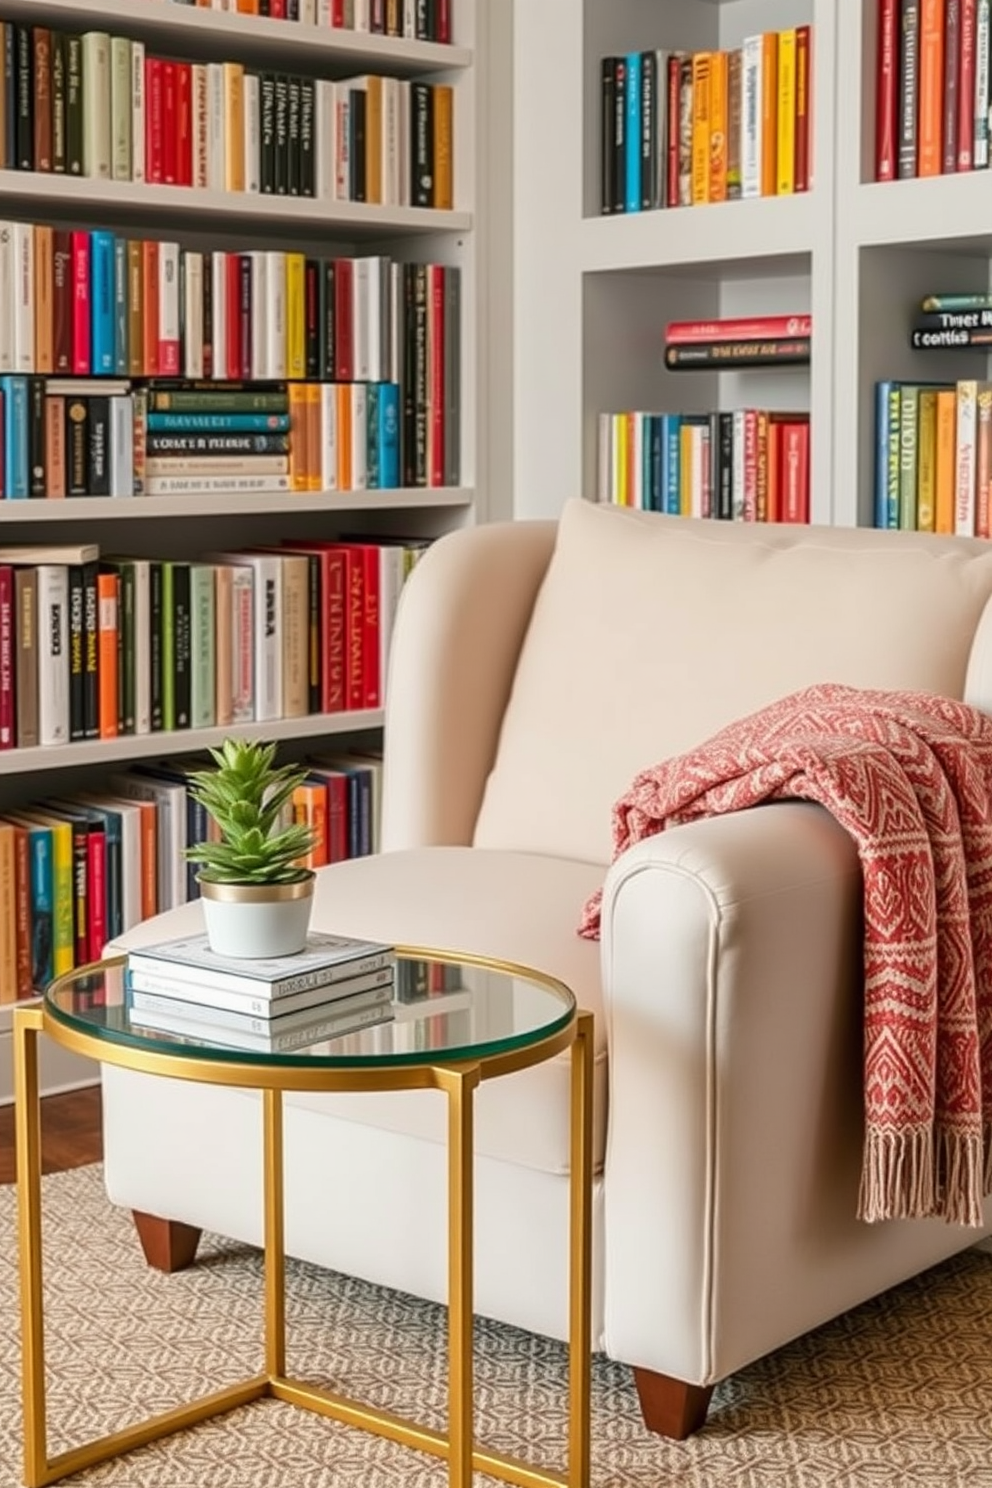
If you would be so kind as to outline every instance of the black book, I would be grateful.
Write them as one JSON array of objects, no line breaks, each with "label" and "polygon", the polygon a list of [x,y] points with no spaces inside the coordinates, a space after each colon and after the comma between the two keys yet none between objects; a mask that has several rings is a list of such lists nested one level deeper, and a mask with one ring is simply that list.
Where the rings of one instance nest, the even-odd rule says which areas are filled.
[{"label": "black book", "polygon": [[308,713],[320,714],[322,701],[323,645],[321,622],[322,597],[321,590],[321,560],[318,554],[312,553],[308,555]]},{"label": "black book", "polygon": [[33,49],[31,28],[23,25],[15,26],[16,106],[15,165],[19,170],[34,170]]},{"label": "black book", "polygon": [[249,253],[239,254],[239,309],[240,323],[239,334],[242,372],[250,376],[252,361],[253,319],[252,310],[253,303],[252,262]]},{"label": "black book", "polygon": [[300,79],[299,175],[299,189],[301,195],[313,198],[316,194],[316,170],[314,140],[315,108],[315,85],[312,79]]},{"label": "black book", "polygon": [[163,634],[164,620],[162,563],[152,560],[149,566],[149,664],[150,686],[150,725],[153,732],[162,731],[164,726],[163,654]]},{"label": "black book", "polygon": [[69,742],[78,742],[85,738],[84,699],[84,579],[82,566],[72,565],[68,570],[69,692]]},{"label": "black book", "polygon": [[606,56],[601,65],[601,213],[605,215],[612,214],[614,208],[615,190],[614,179],[616,163],[614,145],[614,95],[616,58]]},{"label": "black book", "polygon": [[66,76],[67,60],[67,35],[60,31],[53,31],[51,38],[51,92],[52,114],[52,170],[56,173],[64,173],[67,168],[67,80]]},{"label": "black book", "polygon": [[82,47],[81,36],[66,35],[66,172],[72,175],[83,175],[83,137],[84,129]]},{"label": "black book", "polygon": [[365,202],[367,193],[366,170],[366,126],[367,96],[363,89],[350,89],[349,93],[350,99],[349,116],[350,200],[357,202]]},{"label": "black book", "polygon": [[98,651],[99,637],[98,614],[97,563],[83,565],[83,711],[84,739],[95,739],[99,737],[99,690]]},{"label": "black book", "polygon": [[916,177],[917,173],[917,153],[920,40],[919,0],[901,0],[899,79],[898,105],[899,115],[898,175],[900,179]]},{"label": "black book", "polygon": [[732,412],[721,412],[718,416],[717,459],[717,486],[716,515],[721,519],[730,521],[733,517],[734,416]]},{"label": "black book", "polygon": [[327,259],[319,265],[319,375],[323,380],[333,381],[335,366],[335,263],[333,259]]},{"label": "black book", "polygon": [[642,210],[650,210],[662,204],[657,200],[658,160],[658,133],[657,129],[659,82],[657,70],[657,55],[653,52],[644,52],[641,56],[640,141],[640,203]]},{"label": "black book", "polygon": [[770,366],[805,365],[810,361],[811,341],[807,336],[765,341],[757,340],[669,344],[665,347],[664,360],[669,370],[708,370]]},{"label": "black book", "polygon": [[299,21],[299,0],[286,0],[286,19],[290,21]]},{"label": "black book", "polygon": [[110,426],[110,398],[104,395],[90,395],[89,400],[88,477],[88,494],[92,496],[109,496],[111,487],[110,472],[111,447]]},{"label": "black book", "polygon": [[3,69],[4,73],[4,148],[2,164],[4,169],[14,169],[16,165],[17,97],[17,72],[15,27],[11,24],[7,24],[4,29]]},{"label": "black book", "polygon": [[282,75],[277,75],[274,80],[274,193],[283,195],[288,193],[289,155],[288,120],[288,79]]},{"label": "black book", "polygon": [[320,375],[320,299],[319,286],[321,275],[321,264],[316,260],[308,258],[305,262],[304,299],[305,323],[305,375],[308,380],[317,380]]},{"label": "black book", "polygon": [[414,266],[413,377],[413,485],[424,488],[428,483],[428,434],[430,414],[428,372],[428,267],[418,263]]},{"label": "black book", "polygon": [[625,59],[619,56],[615,61],[613,99],[613,151],[614,155],[613,176],[613,213],[624,213],[626,208],[626,133],[628,73]]},{"label": "black book", "polygon": [[412,82],[410,95],[411,117],[411,173],[412,205],[419,207],[430,207],[433,203],[434,175],[434,161],[433,90],[429,84]]},{"label": "black book", "polygon": [[431,8],[428,0],[416,0],[415,15],[415,35],[417,40],[433,40],[431,25]]},{"label": "black book", "polygon": [[191,621],[190,564],[176,561],[172,566],[173,681],[174,697],[175,726],[178,730],[190,728],[192,662],[191,653]]},{"label": "black book", "polygon": [[87,495],[89,475],[89,398],[85,397],[67,398],[65,404],[65,424],[66,470],[67,474],[66,493],[70,497]]},{"label": "black book", "polygon": [[202,284],[203,326],[203,371],[206,378],[210,377],[213,364],[213,287],[212,252],[204,252]]},{"label": "black book", "polygon": [[47,494],[45,454],[45,378],[33,375],[28,378],[28,425],[29,493],[32,498],[45,498]]},{"label": "black book", "polygon": [[146,453],[155,457],[190,456],[204,457],[242,455],[285,454],[289,453],[289,436],[284,434],[203,434],[199,433],[165,434],[152,433],[146,437]]},{"label": "black book", "polygon": [[287,152],[288,156],[287,177],[288,194],[296,196],[301,194],[301,99],[300,78],[291,75],[287,81]]},{"label": "black book", "polygon": [[275,189],[275,77],[268,72],[260,75],[260,189],[263,194],[273,194]]}]

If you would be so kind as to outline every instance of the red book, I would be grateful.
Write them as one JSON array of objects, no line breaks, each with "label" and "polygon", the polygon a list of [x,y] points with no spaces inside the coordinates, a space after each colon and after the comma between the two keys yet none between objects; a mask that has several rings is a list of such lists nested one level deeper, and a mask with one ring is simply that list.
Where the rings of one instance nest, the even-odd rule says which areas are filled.
[{"label": "red book", "polygon": [[808,421],[783,423],[781,427],[781,508],[780,521],[796,523],[809,523],[809,472],[810,430]]},{"label": "red book", "polygon": [[91,366],[90,330],[91,322],[90,289],[90,237],[87,231],[73,230],[71,236],[72,266],[72,375],[89,375]]},{"label": "red book", "polygon": [[[365,564],[360,544],[338,543],[328,540],[314,540],[304,545],[307,550],[328,554],[323,570],[327,580],[327,629],[324,634],[324,668],[329,687],[325,711],[333,712],[365,708],[365,666],[364,657],[366,626],[365,588]],[[378,595],[378,563],[376,581]]]},{"label": "red book", "polygon": [[331,19],[331,23],[332,27],[343,28],[345,24],[345,0],[332,0]]},{"label": "red book", "polygon": [[146,179],[149,184],[161,184],[164,179],[164,69],[166,65],[160,58],[146,57],[145,70],[146,110],[145,130],[146,168]]},{"label": "red book", "polygon": [[193,180],[192,169],[192,68],[190,63],[173,63],[176,85],[176,179],[178,184],[190,186]]},{"label": "red book", "polygon": [[334,288],[335,342],[335,382],[350,382],[354,380],[353,283],[353,261],[348,258],[335,259]]},{"label": "red book", "polygon": [[14,584],[12,567],[7,564],[0,566],[0,751],[14,748],[15,738],[14,661]]},{"label": "red book", "polygon": [[24,826],[15,823],[15,924],[18,997],[29,997],[32,993],[30,882],[31,876],[28,831]]},{"label": "red book", "polygon": [[679,148],[680,124],[681,58],[678,54],[668,57],[666,89],[667,132],[666,190],[666,207],[677,207],[679,203]]},{"label": "red book", "polygon": [[699,320],[669,322],[664,338],[668,344],[690,344],[742,340],[772,340],[808,337],[812,335],[812,317],[807,314],[792,316],[769,316],[750,319],[742,318],[707,321]]},{"label": "red book", "polygon": [[975,77],[976,73],[976,20],[977,0],[960,0],[960,58],[958,88],[958,146],[957,167],[959,171],[970,171],[973,167]]},{"label": "red book", "polygon": [[270,18],[279,19],[286,19],[286,0],[270,0],[269,11]]},{"label": "red book", "polygon": [[104,830],[97,829],[87,832],[86,872],[87,876],[86,903],[86,937],[89,961],[98,961],[103,954],[107,938],[106,913],[106,847]]},{"label": "red book", "polygon": [[432,264],[428,271],[428,349],[427,378],[428,410],[428,486],[436,488],[445,485],[445,384],[446,374],[444,356],[445,318],[445,271],[442,265]]},{"label": "red book", "polygon": [[899,65],[898,22],[899,0],[879,0],[878,19],[879,23],[876,88],[876,181],[890,181],[896,179],[897,169],[896,129],[898,102],[898,69]]},{"label": "red book", "polygon": [[378,545],[371,543],[355,544],[363,570],[362,680],[363,690],[363,708],[375,709],[382,706],[382,690],[380,672],[380,557]]},{"label": "red book", "polygon": [[440,43],[447,44],[451,42],[452,29],[451,24],[451,0],[437,0],[436,16],[437,20],[437,31],[436,40]]},{"label": "red book", "polygon": [[237,380],[241,375],[241,279],[240,254],[230,252],[225,259],[225,296],[226,364],[228,376]]},{"label": "red book", "polygon": [[179,122],[178,99],[178,74],[181,64],[162,61],[162,71],[162,181],[166,184],[177,184],[178,149],[177,134]]},{"label": "red book", "polygon": [[73,304],[74,300],[72,238],[71,231],[56,228],[53,238],[53,334],[54,370],[56,374],[71,375],[73,368]]}]

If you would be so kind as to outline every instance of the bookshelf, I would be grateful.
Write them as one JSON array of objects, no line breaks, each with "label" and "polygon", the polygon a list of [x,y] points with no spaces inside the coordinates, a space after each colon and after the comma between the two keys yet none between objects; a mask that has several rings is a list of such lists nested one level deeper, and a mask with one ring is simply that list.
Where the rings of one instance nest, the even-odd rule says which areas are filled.
[{"label": "bookshelf", "polygon": [[[298,250],[325,258],[385,254],[400,262],[431,261],[460,269],[460,483],[456,486],[266,493],[211,490],[199,496],[81,497],[50,501],[0,501],[0,544],[98,542],[102,552],[185,559],[209,552],[313,537],[432,538],[458,526],[512,514],[502,469],[508,365],[492,333],[507,315],[510,176],[505,145],[491,120],[505,117],[510,16],[480,0],[456,0],[452,45],[355,32],[153,0],[11,0],[0,5],[0,20],[83,33],[95,29],[143,43],[149,52],[186,62],[235,61],[250,67],[336,81],[368,72],[453,87],[454,180],[452,210],[71,177],[60,174],[0,169],[0,218],[175,239],[194,251]],[[196,753],[231,732],[280,740],[286,755],[376,742],[384,720],[381,708],[244,724],[0,752],[0,811],[52,793],[97,788],[103,778],[137,760]],[[92,1076],[76,1063],[49,1058],[42,1068],[43,1087],[51,1091]],[[0,1007],[0,1101],[10,1098],[9,1010]]]}]

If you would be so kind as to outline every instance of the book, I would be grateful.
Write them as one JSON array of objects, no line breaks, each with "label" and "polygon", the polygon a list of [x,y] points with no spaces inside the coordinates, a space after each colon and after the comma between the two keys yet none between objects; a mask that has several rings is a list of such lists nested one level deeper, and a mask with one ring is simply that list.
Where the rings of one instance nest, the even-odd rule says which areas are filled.
[{"label": "book", "polygon": [[263,1003],[261,1012],[253,1013],[242,1007],[224,1008],[189,997],[177,997],[172,994],[138,986],[130,973],[125,981],[126,1000],[134,1013],[149,1014],[177,1020],[188,1020],[215,1030],[223,1029],[275,1038],[281,1034],[350,1016],[359,1011],[388,1007],[393,1001],[394,984],[392,980],[378,985],[362,986],[366,979],[356,979],[355,984],[342,984],[353,989],[342,995],[328,996],[326,989],[312,989],[306,996],[315,999],[298,1007],[284,1009],[281,1004]]},{"label": "book", "polygon": [[[291,1030],[268,1033],[245,1032],[225,1026],[217,1027],[188,1018],[133,1009],[130,1020],[133,1027],[139,1027],[188,1044],[198,1044],[211,1049],[216,1047],[259,1053],[285,1053],[298,1049],[331,1054],[333,1041],[349,1033],[393,1020],[395,1015],[390,1001],[363,1007],[352,1012],[313,1020]],[[315,1050],[315,1045],[327,1045],[326,1049]]]},{"label": "book", "polygon": [[207,936],[202,934],[140,948],[129,953],[128,970],[161,973],[165,967],[173,978],[202,986],[206,977],[212,987],[250,992],[256,995],[276,998],[318,986],[325,986],[380,970],[395,963],[395,949],[389,945],[312,931],[304,950],[293,956],[269,959],[248,959],[219,956],[210,949]]},{"label": "book", "polygon": [[811,343],[809,337],[790,337],[772,340],[739,340],[668,344],[665,349],[664,362],[668,370],[710,370],[716,367],[734,367],[741,368],[766,366],[805,365],[810,361]]},{"label": "book", "polygon": [[270,1019],[307,1010],[339,999],[348,1001],[366,993],[379,992],[388,1000],[395,982],[394,966],[390,964],[360,976],[348,976],[336,982],[322,984],[275,997],[220,987],[213,983],[207,986],[171,976],[167,967],[160,972],[149,972],[128,966],[128,983],[137,992],[155,994],[183,1005],[194,1004],[220,1016],[225,1011],[243,1016]]}]

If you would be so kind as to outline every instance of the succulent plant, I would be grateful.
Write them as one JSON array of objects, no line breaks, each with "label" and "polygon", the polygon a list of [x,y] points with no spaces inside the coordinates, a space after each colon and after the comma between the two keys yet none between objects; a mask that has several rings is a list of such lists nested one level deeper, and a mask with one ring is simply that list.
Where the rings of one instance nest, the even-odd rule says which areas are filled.
[{"label": "succulent plant", "polygon": [[218,768],[190,772],[190,792],[220,827],[221,841],[201,842],[186,849],[186,858],[202,865],[199,876],[210,882],[234,884],[280,884],[302,880],[309,871],[299,864],[314,845],[314,832],[303,823],[279,828],[280,814],[307,773],[294,765],[274,766],[276,744],[227,738],[220,748],[209,751]]}]

